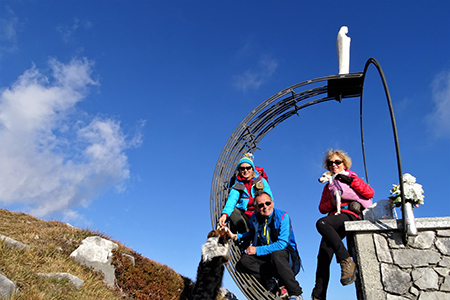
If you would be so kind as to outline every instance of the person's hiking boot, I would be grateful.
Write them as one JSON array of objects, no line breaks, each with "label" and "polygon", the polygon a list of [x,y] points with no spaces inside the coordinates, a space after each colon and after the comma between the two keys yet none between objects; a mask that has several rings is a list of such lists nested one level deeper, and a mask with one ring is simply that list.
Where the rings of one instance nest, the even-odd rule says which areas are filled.
[{"label": "person's hiking boot", "polygon": [[356,264],[352,261],[351,257],[348,257],[340,262],[341,270],[341,278],[340,280],[342,285],[345,286],[350,284],[356,281]]},{"label": "person's hiking boot", "polygon": [[279,288],[279,291],[277,295],[278,295],[281,300],[289,300],[289,296],[287,291],[285,287],[283,286]]}]

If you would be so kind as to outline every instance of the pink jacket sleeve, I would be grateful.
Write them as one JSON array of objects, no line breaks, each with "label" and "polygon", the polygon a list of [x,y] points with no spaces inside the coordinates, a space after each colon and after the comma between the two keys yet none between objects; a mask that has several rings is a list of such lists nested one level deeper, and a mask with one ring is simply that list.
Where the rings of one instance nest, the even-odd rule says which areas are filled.
[{"label": "pink jacket sleeve", "polygon": [[374,195],[374,190],[360,178],[354,173],[351,174],[353,181],[350,186],[352,188],[362,197],[358,200],[362,205],[365,209],[366,208],[373,204],[372,203],[371,199]]}]

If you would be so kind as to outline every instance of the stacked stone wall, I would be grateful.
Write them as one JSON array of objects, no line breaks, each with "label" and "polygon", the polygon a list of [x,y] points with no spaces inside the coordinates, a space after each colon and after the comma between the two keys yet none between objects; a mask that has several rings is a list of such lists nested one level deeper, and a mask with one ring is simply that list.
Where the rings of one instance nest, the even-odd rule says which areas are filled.
[{"label": "stacked stone wall", "polygon": [[445,218],[432,218],[416,219],[416,224],[419,231],[417,236],[409,236],[407,245],[403,241],[401,226],[401,220],[390,220],[373,222],[365,221],[350,222],[346,223],[346,230],[350,231],[355,259],[358,263],[359,279],[357,286],[359,300],[446,300],[450,299],[450,218]]}]

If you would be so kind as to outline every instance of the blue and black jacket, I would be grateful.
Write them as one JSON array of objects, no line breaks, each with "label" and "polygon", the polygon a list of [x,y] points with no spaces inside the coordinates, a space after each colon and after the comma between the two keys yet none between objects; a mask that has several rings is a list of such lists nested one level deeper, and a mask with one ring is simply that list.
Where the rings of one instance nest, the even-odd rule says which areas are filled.
[{"label": "blue and black jacket", "polygon": [[[284,250],[288,251],[290,258],[290,265],[295,275],[298,273],[301,267],[301,260],[299,255],[291,222],[290,217],[286,212],[274,208],[273,213],[267,218],[265,218],[258,213],[253,214],[250,220],[250,230],[247,232],[242,234],[238,233],[238,239],[253,239],[252,245],[256,247],[256,256],[268,255],[275,251]],[[268,230],[268,234],[264,234],[264,230]]]}]

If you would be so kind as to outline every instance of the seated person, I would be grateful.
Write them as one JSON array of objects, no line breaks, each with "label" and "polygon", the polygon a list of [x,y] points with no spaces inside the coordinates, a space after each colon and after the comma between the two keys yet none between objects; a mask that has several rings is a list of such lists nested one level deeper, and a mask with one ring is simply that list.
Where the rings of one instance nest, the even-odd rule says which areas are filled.
[{"label": "seated person", "polygon": [[336,175],[335,179],[332,183],[338,183],[343,191],[340,204],[341,214],[336,214],[337,208],[336,198],[333,196],[335,190],[333,186],[329,184],[324,186],[319,206],[319,211],[327,216],[321,218],[316,222],[316,227],[320,235],[322,236],[317,257],[316,280],[312,295],[312,300],[322,300],[326,299],[328,286],[330,277],[330,267],[334,254],[341,268],[341,284],[345,286],[353,283],[356,279],[356,264],[352,259],[342,240],[346,236],[345,225],[345,221],[353,221],[361,219],[361,210],[371,205],[371,199],[374,195],[374,190],[360,178],[354,172],[350,170],[352,163],[351,159],[345,151],[329,149],[325,156],[323,164],[324,168]]},{"label": "seated person", "polygon": [[238,173],[235,182],[231,188],[225,205],[218,223],[221,227],[225,226],[229,216],[230,219],[230,227],[231,231],[241,233],[249,231],[249,220],[254,212],[254,195],[257,190],[263,190],[270,195],[271,199],[273,196],[269,184],[255,169],[253,161],[254,156],[250,153],[246,153],[237,165],[237,169]]},{"label": "seated person", "polygon": [[249,239],[253,242],[242,256],[238,263],[239,270],[254,276],[267,289],[273,291],[271,287],[271,282],[275,276],[279,281],[279,286],[285,286],[291,300],[302,300],[302,289],[295,278],[301,266],[301,261],[299,256],[289,215],[285,212],[274,208],[272,198],[267,192],[259,191],[255,196],[255,207],[256,213],[250,218],[250,231],[243,233],[234,234],[229,231],[229,235],[235,240]]}]

